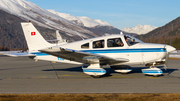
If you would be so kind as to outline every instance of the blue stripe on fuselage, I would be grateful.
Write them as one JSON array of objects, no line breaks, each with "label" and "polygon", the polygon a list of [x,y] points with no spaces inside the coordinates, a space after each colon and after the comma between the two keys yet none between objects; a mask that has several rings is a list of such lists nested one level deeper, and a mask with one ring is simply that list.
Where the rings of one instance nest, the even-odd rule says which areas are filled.
[{"label": "blue stripe on fuselage", "polygon": [[[164,48],[145,48],[143,49],[106,49],[92,50],[80,50],[80,52],[85,52],[97,54],[100,53],[131,53],[146,52],[166,52],[166,49]],[[35,54],[37,56],[45,56],[50,55],[42,52],[35,52],[30,54]]]},{"label": "blue stripe on fuselage", "polygon": [[166,52],[166,49],[164,48],[145,48],[143,49],[108,49],[94,50],[81,50],[81,52],[98,53],[130,53],[145,52]]}]

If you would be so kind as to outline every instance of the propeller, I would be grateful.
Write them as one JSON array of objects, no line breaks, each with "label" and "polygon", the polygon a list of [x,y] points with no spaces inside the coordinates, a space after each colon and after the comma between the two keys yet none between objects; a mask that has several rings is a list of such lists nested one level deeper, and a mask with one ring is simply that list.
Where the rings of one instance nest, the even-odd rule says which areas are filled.
[{"label": "propeller", "polygon": [[167,68],[169,57],[170,52],[177,50],[173,47],[169,45],[167,45],[164,47],[166,50],[166,56],[165,60],[164,69],[167,70]]},{"label": "propeller", "polygon": [[166,55],[164,67],[165,70],[167,70],[168,63],[169,57],[169,52],[167,50]]}]

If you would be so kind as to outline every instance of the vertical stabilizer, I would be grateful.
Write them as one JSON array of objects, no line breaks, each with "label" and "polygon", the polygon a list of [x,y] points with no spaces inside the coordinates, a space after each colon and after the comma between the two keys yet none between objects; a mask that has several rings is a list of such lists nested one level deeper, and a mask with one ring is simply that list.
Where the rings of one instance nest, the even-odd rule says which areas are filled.
[{"label": "vertical stabilizer", "polygon": [[48,43],[37,30],[33,25],[31,22],[25,22],[21,23],[21,24],[25,37],[29,50],[29,52],[36,52],[40,49],[47,48],[45,47],[50,47],[53,45],[49,43]]},{"label": "vertical stabilizer", "polygon": [[56,35],[58,42],[58,44],[63,42],[62,36],[59,34],[59,30],[56,30]]}]

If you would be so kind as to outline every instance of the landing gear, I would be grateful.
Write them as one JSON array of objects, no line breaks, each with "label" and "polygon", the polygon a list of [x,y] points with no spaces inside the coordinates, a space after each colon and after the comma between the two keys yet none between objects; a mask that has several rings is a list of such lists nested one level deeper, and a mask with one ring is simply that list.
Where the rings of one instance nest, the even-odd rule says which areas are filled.
[{"label": "landing gear", "polygon": [[82,64],[82,66],[83,72],[88,75],[92,76],[94,78],[98,78],[102,75],[106,74],[106,69],[105,71],[102,67],[101,69],[99,64],[91,64],[86,68],[84,68]]},{"label": "landing gear", "polygon": [[125,65],[122,65],[118,66],[111,66],[111,69],[115,71],[116,72],[118,72],[122,74],[126,74],[132,71],[132,68],[129,66]]},{"label": "landing gear", "polygon": [[100,75],[96,75],[95,77],[95,75],[91,75],[91,77],[96,78],[100,78]]},{"label": "landing gear", "polygon": [[162,70],[156,67],[155,68],[155,63],[153,63],[152,67],[151,65],[149,69],[142,69],[142,73],[143,73],[147,75],[151,75],[155,77],[157,77],[163,74]]}]

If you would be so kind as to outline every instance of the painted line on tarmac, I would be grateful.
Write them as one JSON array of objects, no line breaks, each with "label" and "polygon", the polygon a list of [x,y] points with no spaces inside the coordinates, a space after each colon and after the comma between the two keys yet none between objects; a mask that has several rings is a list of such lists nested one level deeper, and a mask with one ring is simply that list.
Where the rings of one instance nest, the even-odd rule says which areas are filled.
[{"label": "painted line on tarmac", "polygon": [[[0,78],[0,80],[7,79],[53,79],[68,78],[92,78],[92,77],[83,73],[78,74],[80,75],[70,75],[66,74],[62,75],[58,75],[58,77],[43,76],[31,77],[6,77]],[[125,75],[119,74],[121,75],[104,75],[99,78],[112,78],[117,79],[115,78],[124,79],[129,79],[140,78],[155,79],[172,78],[172,76],[165,74],[161,76],[157,77],[150,76],[140,75],[127,75],[129,74]],[[173,76],[173,78],[177,78],[175,77]]]},{"label": "painted line on tarmac", "polygon": [[[124,79],[129,79],[127,78],[131,79],[136,78],[141,78],[154,79],[159,79],[166,78],[168,77],[162,76],[157,77],[149,76],[129,76],[127,75],[125,76],[119,75],[120,76],[116,75],[112,76],[114,75],[105,75],[100,77],[101,78],[115,78],[113,79],[117,78]],[[91,76],[87,75],[58,75],[58,78],[93,78]]]}]

